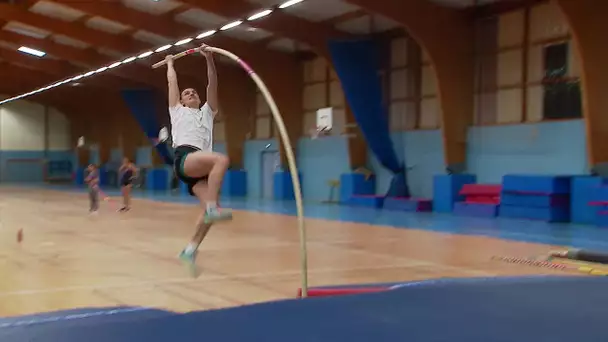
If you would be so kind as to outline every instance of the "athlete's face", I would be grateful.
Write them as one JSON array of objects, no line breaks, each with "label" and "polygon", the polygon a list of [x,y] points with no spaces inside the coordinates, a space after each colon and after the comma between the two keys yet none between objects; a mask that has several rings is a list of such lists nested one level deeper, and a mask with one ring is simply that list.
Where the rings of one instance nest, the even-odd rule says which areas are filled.
[{"label": "athlete's face", "polygon": [[181,103],[187,107],[194,108],[199,108],[201,102],[198,94],[197,91],[191,88],[187,88],[182,91],[181,96]]}]

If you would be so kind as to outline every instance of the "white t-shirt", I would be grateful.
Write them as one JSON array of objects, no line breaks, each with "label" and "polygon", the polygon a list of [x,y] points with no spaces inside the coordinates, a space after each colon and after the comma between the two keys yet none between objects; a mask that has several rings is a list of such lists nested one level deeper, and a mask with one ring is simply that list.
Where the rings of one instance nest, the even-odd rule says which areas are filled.
[{"label": "white t-shirt", "polygon": [[212,151],[213,143],[213,130],[214,118],[217,113],[213,111],[207,102],[199,109],[195,109],[184,106],[180,104],[173,107],[169,107],[170,119],[171,117],[173,146],[174,148],[181,145],[190,145],[199,148],[203,151]]}]

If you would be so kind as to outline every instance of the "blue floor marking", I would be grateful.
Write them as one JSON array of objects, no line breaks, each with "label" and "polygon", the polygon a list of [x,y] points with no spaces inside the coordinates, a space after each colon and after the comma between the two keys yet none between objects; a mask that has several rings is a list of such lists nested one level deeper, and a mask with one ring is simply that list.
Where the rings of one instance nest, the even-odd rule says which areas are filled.
[{"label": "blue floor marking", "polygon": [[[537,221],[499,218],[495,219],[460,217],[449,214],[427,213],[411,213],[380,210],[372,208],[353,207],[309,202],[304,204],[304,215],[309,218],[389,226],[396,228],[424,230],[444,233],[464,235],[487,236],[508,240],[579,248],[608,250],[608,229],[588,225],[566,224],[556,224]],[[233,209],[296,216],[296,208],[295,201],[276,201],[260,199],[226,198],[222,200],[222,205]],[[133,197],[161,202],[167,202],[197,205],[197,200],[191,196],[179,194],[173,194],[169,191],[157,192],[134,190]],[[85,192],[87,189],[70,186],[54,186],[43,186],[48,189],[70,191]],[[113,196],[120,196],[120,191],[116,189],[103,189],[107,194]]]}]

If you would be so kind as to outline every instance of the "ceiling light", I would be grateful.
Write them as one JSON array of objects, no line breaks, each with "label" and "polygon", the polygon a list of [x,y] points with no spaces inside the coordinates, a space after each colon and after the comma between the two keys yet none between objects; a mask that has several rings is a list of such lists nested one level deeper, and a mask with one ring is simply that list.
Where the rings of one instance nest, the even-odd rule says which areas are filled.
[{"label": "ceiling light", "polygon": [[84,77],[85,76],[81,74],[81,75],[76,76],[71,79],[70,80],[70,81],[74,81],[80,79]]},{"label": "ceiling light", "polygon": [[148,51],[144,53],[143,53],[136,57],[140,58],[144,58],[149,56],[153,54],[153,52],[152,51]]},{"label": "ceiling light", "polygon": [[17,50],[31,55],[33,55],[38,57],[42,57],[46,55],[46,53],[45,52],[30,48],[22,46]]},{"label": "ceiling light", "polygon": [[135,60],[137,58],[135,57],[130,57],[122,61],[123,64],[129,63]]},{"label": "ceiling light", "polygon": [[155,50],[155,52],[159,52],[164,51],[172,47],[172,45],[168,44],[170,45],[165,45]]},{"label": "ceiling light", "polygon": [[103,67],[101,68],[96,70],[95,73],[100,73],[108,69],[107,67]]},{"label": "ceiling light", "polygon": [[183,39],[179,41],[174,44],[176,46],[182,45],[188,43],[194,39],[190,38],[186,38],[184,39]]},{"label": "ceiling light", "polygon": [[118,66],[119,65],[123,63],[121,62],[116,62],[108,66],[109,69],[111,69]]},{"label": "ceiling light", "polygon": [[220,28],[222,31],[230,29],[235,27],[241,24],[242,22],[243,21],[239,20],[231,23],[227,24]]},{"label": "ceiling light", "polygon": [[280,5],[279,8],[283,9],[289,7],[298,3],[302,2],[304,0],[290,0]]},{"label": "ceiling light", "polygon": [[262,11],[255,14],[251,16],[246,20],[250,21],[256,20],[258,19],[266,16],[272,13],[272,10],[268,9],[263,11]]},{"label": "ceiling light", "polygon": [[211,30],[202,33],[197,36],[196,39],[200,39],[211,36],[217,32],[216,30]]},{"label": "ceiling light", "polygon": [[92,75],[96,72],[95,71],[91,71],[86,73],[82,76],[84,77],[87,77]]}]

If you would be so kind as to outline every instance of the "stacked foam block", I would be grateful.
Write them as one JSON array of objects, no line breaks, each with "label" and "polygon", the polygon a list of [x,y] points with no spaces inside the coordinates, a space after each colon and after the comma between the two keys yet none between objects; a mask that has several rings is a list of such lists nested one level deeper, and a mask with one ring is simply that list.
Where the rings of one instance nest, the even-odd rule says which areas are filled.
[{"label": "stacked foam block", "polygon": [[399,211],[414,212],[431,212],[433,207],[431,199],[421,198],[416,198],[408,197],[410,198],[400,197],[386,197],[384,201],[384,209]]},{"label": "stacked foam block", "polygon": [[[573,178],[571,184],[571,196],[570,200],[571,210],[571,222],[579,224],[600,224],[603,218],[599,216],[606,216],[601,214],[601,206],[595,204],[601,204],[601,198],[603,197],[600,190],[602,187],[602,178],[589,176],[579,176]],[[608,202],[608,196],[603,199]]]},{"label": "stacked foam block", "polygon": [[342,174],[340,180],[340,203],[353,206],[357,206],[377,208],[382,208],[385,200],[384,196],[375,195],[375,177],[373,176],[367,177],[366,175],[357,173],[351,173],[347,174]]},{"label": "stacked foam block", "polygon": [[487,184],[464,184],[459,193],[460,196],[465,197],[463,201],[456,202],[454,205],[454,214],[461,216],[478,217],[496,217],[498,214],[498,209],[500,205],[501,185]]},{"label": "stacked foam block", "polygon": [[571,177],[567,176],[514,175],[507,175],[503,177],[501,204],[499,211],[500,217],[540,220],[550,222],[568,222],[570,219],[570,209]]},{"label": "stacked foam block", "polygon": [[608,185],[603,181],[598,184],[592,189],[593,196],[593,200],[589,202],[589,205],[593,207],[593,220],[596,225],[602,227],[608,227]]},{"label": "stacked foam block", "polygon": [[455,205],[458,202],[464,201],[464,197],[460,193],[463,185],[476,183],[476,176],[471,174],[453,174],[451,175],[435,175],[433,179],[433,211],[441,213],[452,213]]}]

